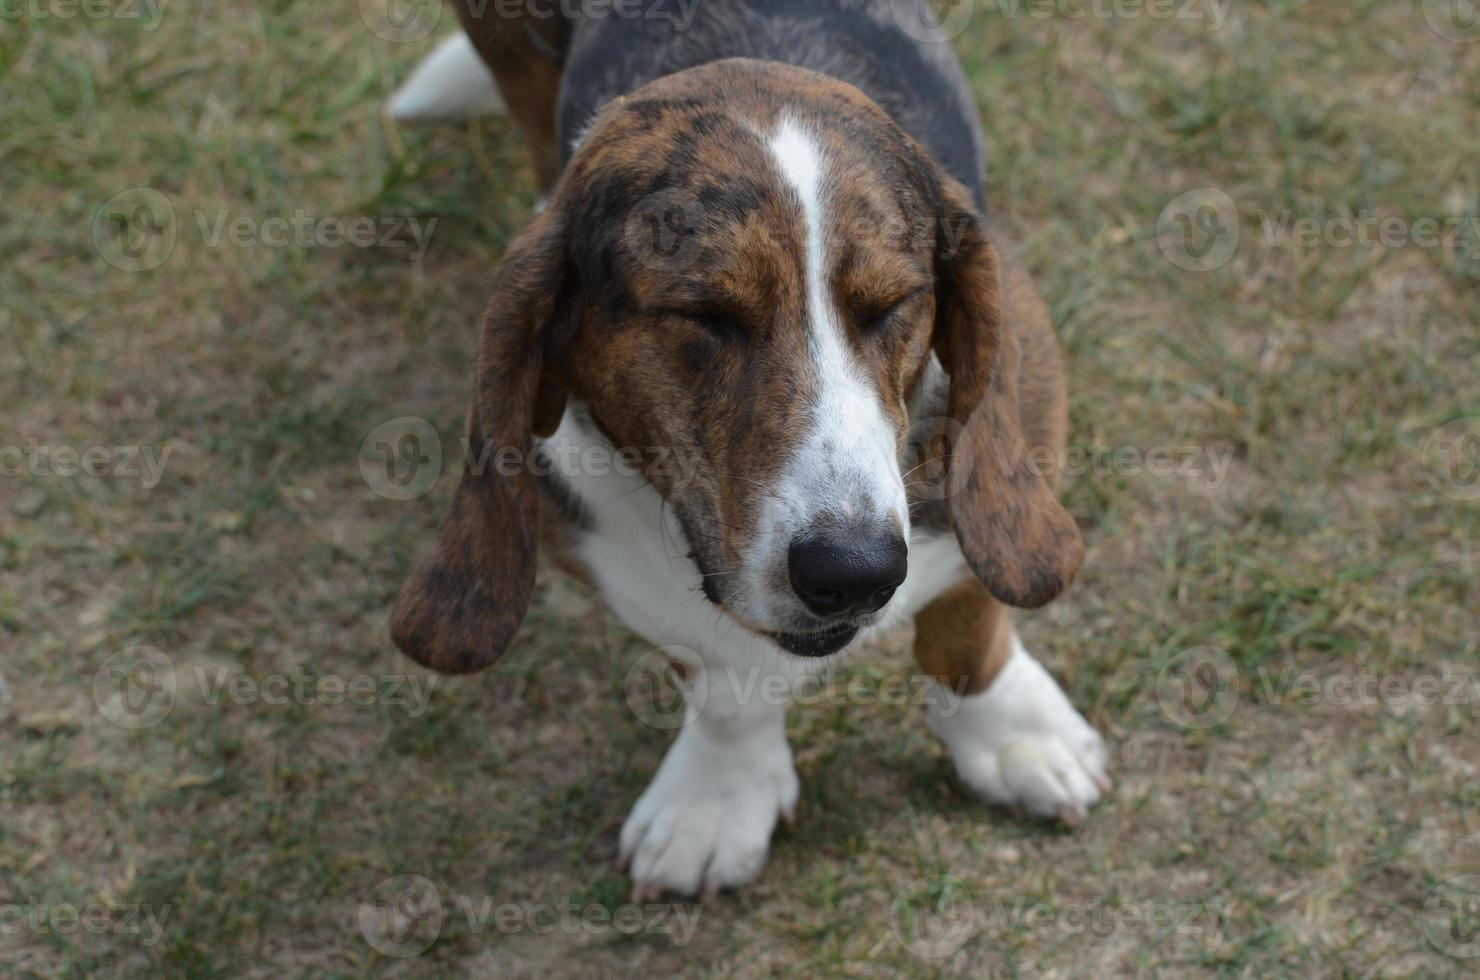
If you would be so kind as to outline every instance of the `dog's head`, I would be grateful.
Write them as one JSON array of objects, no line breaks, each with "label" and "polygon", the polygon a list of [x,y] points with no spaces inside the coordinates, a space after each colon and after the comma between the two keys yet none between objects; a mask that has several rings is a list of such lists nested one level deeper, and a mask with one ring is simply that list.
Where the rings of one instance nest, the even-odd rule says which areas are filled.
[{"label": "dog's head", "polygon": [[[648,475],[678,518],[708,599],[793,654],[835,652],[883,614],[906,573],[910,524],[907,399],[935,352],[951,380],[947,412],[957,436],[944,483],[948,513],[968,563],[993,594],[1011,606],[1040,606],[1065,588],[1082,555],[1077,529],[1022,451],[1016,384],[1018,353],[1012,331],[1003,328],[996,256],[966,191],[931,162],[918,145],[857,89],[812,72],[734,59],[670,76],[608,106],[576,152],[546,210],[510,244],[483,327],[468,435],[481,459],[490,451],[527,460],[532,437],[553,432],[570,397],[579,398],[613,445],[654,454]],[[537,487],[528,468],[494,466],[465,476],[433,554],[407,584],[393,616],[393,636],[402,650],[434,669],[459,673],[485,667],[501,653],[522,621],[534,585]]]}]

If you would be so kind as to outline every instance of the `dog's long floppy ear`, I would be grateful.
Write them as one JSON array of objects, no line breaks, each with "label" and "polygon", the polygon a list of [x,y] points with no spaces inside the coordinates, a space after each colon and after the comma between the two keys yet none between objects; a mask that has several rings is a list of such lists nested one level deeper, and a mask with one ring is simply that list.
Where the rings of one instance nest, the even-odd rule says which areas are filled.
[{"label": "dog's long floppy ear", "polygon": [[1062,507],[1023,436],[1020,420],[1018,378],[1021,356],[1016,332],[1004,320],[1004,304],[998,257],[964,186],[942,177],[943,207],[937,255],[937,312],[934,347],[950,379],[947,414],[960,427],[946,473],[947,508],[965,558],[976,575],[996,598],[1012,607],[1035,608],[1053,599],[1069,585],[1083,558],[1083,544],[1075,521]]},{"label": "dog's long floppy ear", "polygon": [[404,587],[391,616],[391,637],[402,651],[425,666],[449,674],[481,670],[497,659],[512,639],[526,613],[534,587],[537,549],[537,488],[530,465],[531,435],[547,435],[558,426],[565,402],[564,391],[546,370],[555,318],[570,312],[562,297],[566,286],[564,236],[551,212],[544,213],[515,238],[508,249],[483,324],[472,403],[469,411],[467,468],[433,550]]}]

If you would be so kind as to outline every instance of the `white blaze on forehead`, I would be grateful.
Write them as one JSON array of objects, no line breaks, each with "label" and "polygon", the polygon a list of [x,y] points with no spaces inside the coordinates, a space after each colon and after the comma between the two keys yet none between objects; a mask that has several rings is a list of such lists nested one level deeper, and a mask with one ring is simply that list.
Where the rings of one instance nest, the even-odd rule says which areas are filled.
[{"label": "white blaze on forehead", "polygon": [[[804,228],[808,354],[814,382],[809,431],[787,480],[791,501],[801,511],[793,516],[804,522],[821,510],[873,520],[897,517],[901,531],[908,536],[908,520],[893,431],[879,397],[849,347],[827,284],[827,215],[828,167],[817,141],[796,121],[784,117],[767,143],[783,180],[797,196]],[[871,501],[868,513],[858,510]]]}]

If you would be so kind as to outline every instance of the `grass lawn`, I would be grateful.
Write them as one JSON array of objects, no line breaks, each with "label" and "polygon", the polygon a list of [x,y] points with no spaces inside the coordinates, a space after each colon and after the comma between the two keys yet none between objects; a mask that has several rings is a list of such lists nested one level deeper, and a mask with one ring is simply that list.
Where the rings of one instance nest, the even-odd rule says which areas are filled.
[{"label": "grass lawn", "polygon": [[1083,5],[976,2],[957,41],[990,134],[989,197],[1048,299],[1069,358],[1075,475],[1065,493],[1090,548],[1081,578],[1061,600],[1021,620],[1024,637],[1114,746],[1115,792],[1074,832],[1030,824],[972,801],[925,729],[904,633],[854,659],[789,716],[803,799],[756,886],[711,902],[627,904],[629,883],[614,867],[617,829],[672,739],[632,679],[649,651],[581,587],[549,569],[520,638],[496,668],[468,679],[433,678],[388,642],[387,607],[442,516],[453,478],[410,500],[384,483],[383,424],[424,418],[449,449],[460,431],[479,316],[505,242],[529,218],[536,194],[520,138],[500,117],[397,131],[379,106],[443,32],[388,42],[374,0],[356,3],[26,2],[0,6],[0,977],[719,976],[1463,976],[1480,965],[1480,27],[1444,18],[1449,2],[1249,0]]}]

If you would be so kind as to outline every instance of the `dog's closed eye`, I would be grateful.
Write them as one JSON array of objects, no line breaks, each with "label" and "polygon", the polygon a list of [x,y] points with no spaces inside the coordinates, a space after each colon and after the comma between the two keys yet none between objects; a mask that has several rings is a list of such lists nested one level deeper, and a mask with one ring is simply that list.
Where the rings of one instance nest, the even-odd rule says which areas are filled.
[{"label": "dog's closed eye", "polygon": [[743,318],[730,311],[720,307],[705,306],[692,308],[664,308],[645,311],[648,315],[668,320],[681,321],[696,326],[716,339],[729,344],[736,344],[745,341],[749,333]]},{"label": "dog's closed eye", "polygon": [[925,287],[921,286],[891,300],[880,302],[876,300],[860,299],[853,304],[855,322],[860,332],[865,335],[877,334],[886,330],[898,319],[898,315],[917,299],[925,293]]},{"label": "dog's closed eye", "polygon": [[698,325],[717,338],[728,343],[738,343],[744,341],[747,335],[747,330],[741,321],[732,315],[719,311],[706,310],[676,314]]}]

